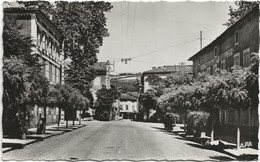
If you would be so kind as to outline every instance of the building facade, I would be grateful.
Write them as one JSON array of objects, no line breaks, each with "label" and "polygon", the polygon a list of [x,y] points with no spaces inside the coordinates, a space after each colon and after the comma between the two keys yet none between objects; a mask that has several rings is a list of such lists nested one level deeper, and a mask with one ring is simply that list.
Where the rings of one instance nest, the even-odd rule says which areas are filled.
[{"label": "building facade", "polygon": [[[227,29],[218,37],[212,42],[193,56],[189,58],[189,61],[193,61],[193,73],[195,78],[197,78],[199,73],[204,72],[214,76],[216,69],[222,69],[230,71],[234,65],[245,67],[248,67],[250,64],[250,58],[252,57],[252,53],[258,53],[259,49],[259,5],[250,11],[244,16],[234,24]],[[241,111],[241,125],[245,128],[241,130],[241,135],[250,133],[251,134],[257,133],[258,121],[258,110],[249,110]],[[238,112],[234,110],[227,110],[219,109],[218,121],[221,127],[232,126],[236,125],[238,120]],[[231,128],[236,128],[234,127],[228,127]]]},{"label": "building facade", "polygon": [[96,91],[102,88],[102,85],[106,85],[106,79],[107,71],[107,67],[106,62],[97,62],[94,66],[94,68],[96,72],[96,76],[92,83],[93,85],[91,90],[94,100],[95,102],[97,98],[96,97]]},{"label": "building facade", "polygon": [[[62,44],[63,40],[61,32],[58,29],[40,10],[36,9],[29,9],[19,8],[19,5],[15,8],[6,6],[4,9],[4,15],[11,15],[16,16],[17,25],[22,26],[20,33],[31,38],[35,47],[32,47],[32,53],[36,53],[40,55],[40,61],[45,64],[42,69],[42,74],[49,80],[51,84],[58,84],[56,83],[63,84],[64,82],[64,61],[63,46]],[[57,123],[58,119],[58,108],[47,108],[47,118],[46,125]],[[44,113],[43,109],[39,107],[35,106],[34,112],[32,112],[34,115],[34,119],[31,124],[34,128],[38,122],[40,117],[43,117]]]},{"label": "building facade", "polygon": [[141,76],[142,91],[143,93],[147,92],[148,89],[151,89],[151,87],[148,82],[147,79],[148,76],[154,75],[159,76],[159,77],[164,79],[165,78],[169,75],[171,74],[184,75],[190,75],[192,74],[192,70],[193,66],[191,65],[186,65],[182,63],[178,65],[168,66],[158,67],[154,67],[150,70],[143,72]]},{"label": "building facade", "polygon": [[120,117],[121,115],[123,119],[129,119],[136,120],[137,118],[137,113],[139,113],[139,111],[137,101],[137,97],[138,99],[137,94],[138,96],[137,92],[127,92],[129,93],[125,93],[121,94],[120,99]]},{"label": "building facade", "polygon": [[253,8],[248,14],[241,18],[241,19],[231,26],[212,42],[193,56],[189,58],[189,61],[193,61],[193,72],[195,79],[200,72],[205,72],[209,74],[214,74],[217,68],[229,70],[235,65],[245,67],[249,66],[250,62],[251,53],[258,53],[259,49],[259,11],[258,7]]}]

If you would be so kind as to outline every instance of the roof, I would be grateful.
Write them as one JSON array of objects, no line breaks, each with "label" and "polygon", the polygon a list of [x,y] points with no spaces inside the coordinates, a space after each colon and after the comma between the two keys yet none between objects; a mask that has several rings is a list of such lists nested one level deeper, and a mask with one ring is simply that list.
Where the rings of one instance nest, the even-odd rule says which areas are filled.
[{"label": "roof", "polygon": [[209,50],[210,47],[222,39],[226,35],[230,32],[234,30],[237,26],[239,24],[243,21],[249,16],[247,15],[250,15],[257,11],[259,12],[259,5],[255,5],[257,6],[255,7],[246,14],[232,25],[225,30],[222,34],[213,41],[198,52],[194,55],[189,58],[189,59],[187,60],[192,61],[199,56],[203,55],[205,52],[209,52],[206,50]]},{"label": "roof", "polygon": [[97,71],[102,72],[106,72],[106,62],[98,62],[94,64],[94,69]]},{"label": "roof", "polygon": [[54,32],[60,36],[58,37],[63,37],[62,33],[57,27],[40,9],[28,9],[21,7],[22,8],[16,7],[12,7],[8,8],[4,8],[4,13],[14,14],[15,12],[15,14],[30,13],[34,13],[41,17],[46,22],[51,26],[51,29],[55,30]]},{"label": "roof", "polygon": [[156,67],[158,68],[154,67],[152,68],[154,69],[149,70],[144,72],[143,74],[167,74],[177,72],[182,71],[184,70],[188,72],[192,72],[193,66],[194,65],[172,65],[174,66],[170,66]]},{"label": "roof", "polygon": [[137,101],[138,96],[138,92],[129,92],[125,93],[122,93],[120,97],[120,100],[127,101]]}]

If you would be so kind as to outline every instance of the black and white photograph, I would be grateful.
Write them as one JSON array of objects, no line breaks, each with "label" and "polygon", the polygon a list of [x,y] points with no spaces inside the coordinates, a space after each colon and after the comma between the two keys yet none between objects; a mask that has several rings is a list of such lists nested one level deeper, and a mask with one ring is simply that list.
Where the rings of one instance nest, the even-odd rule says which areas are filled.
[{"label": "black and white photograph", "polygon": [[259,1],[192,1],[120,0],[116,1],[52,0],[41,1],[37,0],[9,0],[1,2],[2,21],[1,25],[2,41],[1,60],[2,104],[1,113],[2,145],[1,160],[6,161],[258,161],[259,147],[259,117],[258,113],[259,97],[259,80],[260,12]]}]

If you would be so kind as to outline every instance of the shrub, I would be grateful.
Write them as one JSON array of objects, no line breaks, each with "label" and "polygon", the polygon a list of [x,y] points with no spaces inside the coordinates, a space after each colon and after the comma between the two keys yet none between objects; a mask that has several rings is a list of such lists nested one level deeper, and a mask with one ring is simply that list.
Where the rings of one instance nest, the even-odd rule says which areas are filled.
[{"label": "shrub", "polygon": [[173,128],[172,124],[175,123],[177,123],[179,121],[180,117],[178,114],[172,113],[166,113],[164,117],[164,123],[165,129],[170,130],[174,129]]},{"label": "shrub", "polygon": [[210,114],[206,112],[198,111],[190,111],[189,113],[188,111],[187,120],[187,132],[188,134],[191,133],[195,135],[199,135],[201,132],[205,131],[208,120]]}]

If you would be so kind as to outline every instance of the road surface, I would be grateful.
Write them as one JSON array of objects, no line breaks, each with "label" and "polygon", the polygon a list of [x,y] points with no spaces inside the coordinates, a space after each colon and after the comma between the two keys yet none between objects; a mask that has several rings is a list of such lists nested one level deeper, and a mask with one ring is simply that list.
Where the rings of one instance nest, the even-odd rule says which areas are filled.
[{"label": "road surface", "polygon": [[22,149],[13,150],[2,155],[3,160],[178,160],[214,160],[230,160],[231,158],[224,154],[211,150],[203,149],[198,144],[183,139],[179,136],[164,131],[162,123],[147,123],[128,121],[113,121],[109,122],[91,121],[86,122],[86,126],[77,130],[57,136],[52,137],[36,143],[26,146]]}]

